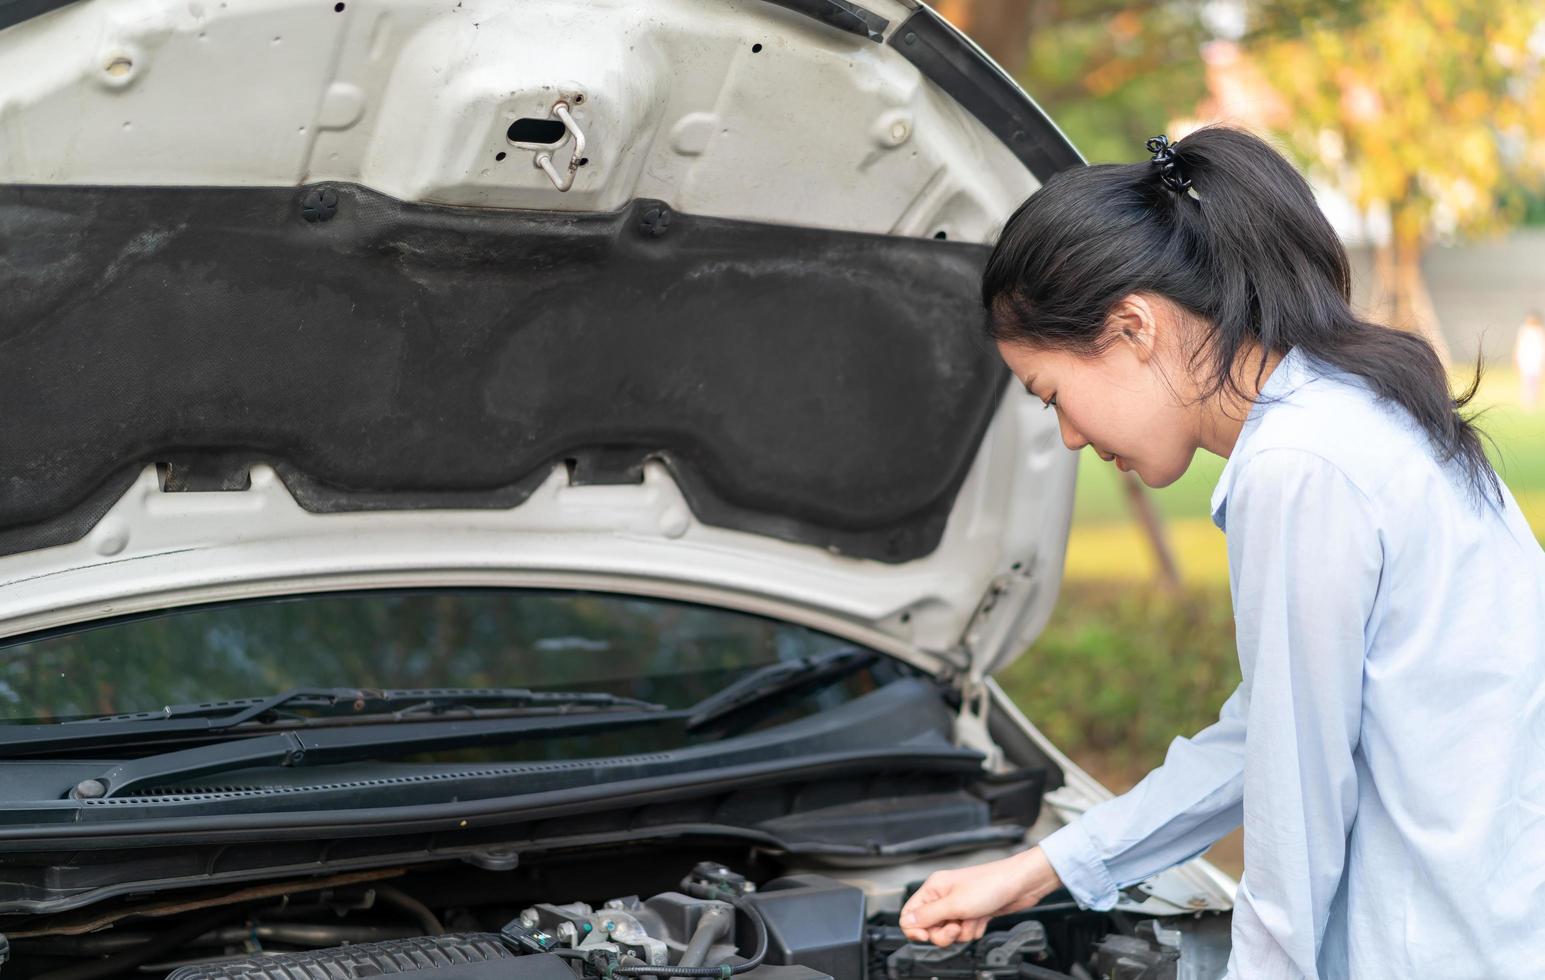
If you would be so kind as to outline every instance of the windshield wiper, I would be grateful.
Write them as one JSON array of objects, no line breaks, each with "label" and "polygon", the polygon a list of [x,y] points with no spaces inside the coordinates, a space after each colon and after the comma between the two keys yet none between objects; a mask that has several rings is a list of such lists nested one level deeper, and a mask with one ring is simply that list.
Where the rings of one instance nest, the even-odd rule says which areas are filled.
[{"label": "windshield wiper", "polygon": [[91,799],[129,795],[180,781],[255,767],[310,767],[507,743],[531,736],[583,733],[683,719],[687,712],[659,710],[635,711],[596,711],[533,716],[421,722],[414,725],[364,728],[353,726],[289,730],[157,754],[117,764],[96,778],[81,781],[69,792],[72,799]]},{"label": "windshield wiper", "polygon": [[252,721],[274,718],[280,708],[308,708],[331,709],[333,716],[354,716],[386,710],[398,714],[484,706],[572,708],[577,707],[629,707],[658,709],[662,706],[605,692],[577,691],[537,692],[522,688],[439,688],[405,689],[311,688],[294,688],[271,696],[168,706],[156,711],[99,716],[62,723],[81,724],[179,718],[210,718],[209,731],[221,731]]},{"label": "windshield wiper", "polygon": [[747,674],[691,707],[687,725],[688,732],[697,731],[729,717],[795,694],[809,694],[871,665],[879,657],[875,651],[856,648],[843,649],[770,664]]},{"label": "windshield wiper", "polygon": [[[44,755],[65,751],[76,752],[234,735],[280,727],[314,727],[411,720],[419,724],[454,711],[476,718],[542,717],[593,712],[642,711],[656,718],[666,706],[603,692],[577,691],[536,692],[525,689],[503,688],[375,690],[344,688],[297,688],[267,697],[168,706],[159,711],[104,716],[50,724],[0,725],[0,759]],[[325,712],[317,717],[303,717],[292,712],[301,707]]]},{"label": "windshield wiper", "polygon": [[[142,716],[123,716],[54,725],[0,727],[0,758],[82,746],[84,740],[100,741],[99,730],[133,726],[115,737],[114,745],[144,741],[162,731],[237,735],[217,743],[164,752],[116,764],[98,777],[81,781],[69,793],[75,799],[123,796],[205,776],[258,767],[310,767],[507,743],[527,737],[587,733],[611,728],[679,721],[690,731],[708,727],[733,715],[755,715],[788,697],[808,695],[874,663],[880,656],[872,650],[848,648],[768,665],[743,676],[684,711],[600,692],[533,692],[520,689],[365,691],[350,689],[297,689],[261,699],[172,707]],[[301,706],[335,708],[346,702],[346,716],[277,720],[277,711]],[[476,716],[452,721],[422,714],[465,709]],[[348,724],[373,717],[386,722],[413,719],[412,725]],[[366,713],[371,705],[397,711]]]}]

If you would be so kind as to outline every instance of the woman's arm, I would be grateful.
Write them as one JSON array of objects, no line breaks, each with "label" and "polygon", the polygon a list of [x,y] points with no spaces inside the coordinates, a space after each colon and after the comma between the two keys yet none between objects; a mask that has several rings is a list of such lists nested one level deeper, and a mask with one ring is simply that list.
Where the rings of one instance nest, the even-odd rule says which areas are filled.
[{"label": "woman's arm", "polygon": [[1171,745],[1165,763],[1127,793],[1096,806],[1031,849],[1004,860],[933,873],[902,910],[901,926],[911,939],[943,945],[980,938],[990,917],[1028,908],[1059,887],[1066,887],[1083,906],[1108,910],[1118,899],[1118,888],[1139,881],[1198,854],[1239,823],[1244,749],[1243,694],[1239,690],[1226,702],[1219,720],[1191,739],[1177,738]]},{"label": "woman's arm", "polygon": [[1109,910],[1118,900],[1118,890],[1198,855],[1240,824],[1244,778],[1246,693],[1241,686],[1225,702],[1218,721],[1191,738],[1176,738],[1170,745],[1164,763],[1126,793],[1090,809],[1077,820],[1048,836],[1040,845],[1071,895],[1084,907]]}]

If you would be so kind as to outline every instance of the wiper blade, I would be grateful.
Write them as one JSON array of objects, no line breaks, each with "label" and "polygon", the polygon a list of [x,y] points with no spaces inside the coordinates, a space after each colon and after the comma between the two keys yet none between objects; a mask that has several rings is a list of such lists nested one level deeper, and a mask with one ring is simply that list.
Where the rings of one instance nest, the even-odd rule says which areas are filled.
[{"label": "wiper blade", "polygon": [[[298,688],[268,697],[170,706],[159,711],[107,716],[58,723],[0,725],[0,759],[24,758],[67,751],[116,750],[129,746],[194,740],[214,736],[236,736],[277,725],[308,726],[340,725],[366,720],[427,722],[422,720],[463,708],[469,715],[539,716],[634,710],[660,714],[665,706],[602,692],[539,692],[509,688],[370,690],[346,688]],[[334,713],[313,718],[281,718],[281,712],[302,707],[330,710]]]},{"label": "wiper blade", "polygon": [[72,799],[91,799],[131,795],[186,780],[255,767],[310,767],[507,743],[526,737],[582,733],[683,719],[687,711],[601,711],[505,718],[423,722],[406,726],[335,727],[287,731],[242,738],[144,757],[117,764],[96,778],[81,781],[69,792]]},{"label": "wiper blade", "polygon": [[838,650],[768,665],[748,673],[697,704],[690,711],[686,730],[695,731],[755,706],[796,693],[806,694],[831,684],[874,663],[879,657],[875,651],[857,648],[844,648]]},{"label": "wiper blade", "polygon": [[[169,708],[165,712],[54,725],[0,727],[0,758],[40,754],[86,742],[106,744],[100,732],[130,726],[132,731],[117,735],[113,744],[142,741],[157,732],[229,733],[227,740],[126,761],[76,785],[69,795],[77,800],[124,796],[202,777],[256,767],[311,767],[507,743],[526,737],[584,733],[637,725],[683,722],[690,732],[796,694],[808,694],[874,663],[880,656],[872,650],[846,648],[823,654],[772,664],[747,674],[689,708],[681,710],[599,692],[533,692],[520,689],[433,690],[368,692],[351,689],[299,689],[263,699]],[[348,698],[349,718],[318,717],[276,732],[260,720],[284,708],[337,705]],[[479,716],[451,721],[433,717],[407,725],[351,725],[339,721],[370,718],[364,707],[397,708],[385,721],[462,707]],[[481,717],[490,704],[504,705],[500,717]]]},{"label": "wiper blade", "polygon": [[281,708],[312,708],[333,709],[338,715],[359,715],[386,711],[402,715],[467,707],[497,706],[510,707],[628,707],[660,709],[660,705],[603,692],[581,691],[538,692],[520,688],[439,688],[405,689],[315,688],[294,688],[271,696],[166,706],[162,710],[93,717],[61,724],[84,724],[181,718],[211,718],[205,730],[216,732],[274,715]]}]

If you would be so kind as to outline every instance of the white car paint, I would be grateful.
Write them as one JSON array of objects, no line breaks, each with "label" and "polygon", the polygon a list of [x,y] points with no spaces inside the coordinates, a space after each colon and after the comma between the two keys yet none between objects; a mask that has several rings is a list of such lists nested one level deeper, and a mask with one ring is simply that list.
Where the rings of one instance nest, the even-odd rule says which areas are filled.
[{"label": "white car paint", "polygon": [[[0,31],[0,180],[13,183],[289,185],[350,180],[405,200],[508,208],[605,211],[646,196],[685,212],[845,230],[987,242],[1036,181],[994,136],[890,47],[839,33],[759,0],[344,0],[206,0],[85,0]],[[510,510],[307,513],[266,466],[254,467],[249,491],[163,494],[151,466],[93,530],[75,543],[0,558],[0,637],[152,608],[247,596],[388,585],[572,585],[686,598],[768,613],[847,636],[934,670],[964,668],[966,681],[1052,753],[1069,777],[1032,837],[1106,793],[1050,745],[987,678],[1039,634],[1056,599],[1071,515],[1075,457],[1062,448],[1053,416],[1010,385],[957,500],[937,551],[895,566],[698,523],[665,469],[651,466],[641,486],[568,487],[560,469],[525,503]],[[513,119],[546,116],[562,97],[587,136],[587,162],[565,194],[535,165],[535,151],[504,138]],[[1153,909],[1228,908],[1232,883],[1199,861],[1151,883]],[[898,24],[914,4],[867,0],[867,6]],[[962,723],[961,740],[991,750],[979,718]]]}]

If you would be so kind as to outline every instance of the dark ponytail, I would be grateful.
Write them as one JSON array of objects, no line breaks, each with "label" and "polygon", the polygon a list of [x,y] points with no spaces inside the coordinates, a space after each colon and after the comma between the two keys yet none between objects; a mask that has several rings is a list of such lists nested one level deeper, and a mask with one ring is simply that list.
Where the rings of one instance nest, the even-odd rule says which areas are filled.
[{"label": "dark ponytail", "polygon": [[1190,360],[1204,398],[1224,392],[1240,396],[1241,353],[1258,343],[1262,354],[1297,350],[1363,379],[1378,396],[1403,408],[1429,437],[1441,462],[1459,464],[1477,496],[1500,500],[1500,488],[1471,419],[1461,413],[1476,389],[1454,398],[1440,359],[1424,338],[1357,318],[1350,307],[1350,272],[1345,249],[1314,201],[1309,185],[1288,161],[1261,139],[1237,129],[1208,126],[1159,152],[1168,169],[1149,163],[1089,166],[1057,174],[1012,214],[986,266],[982,293],[992,339],[1094,354],[1108,341],[1104,327],[1109,310],[1134,291],[1162,295],[1205,323]]}]

